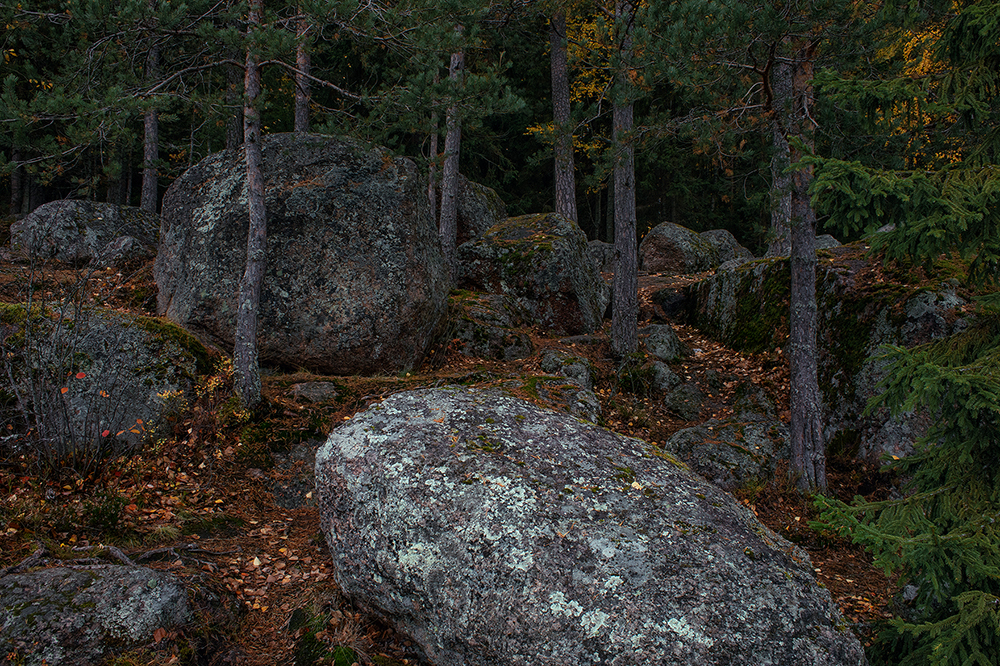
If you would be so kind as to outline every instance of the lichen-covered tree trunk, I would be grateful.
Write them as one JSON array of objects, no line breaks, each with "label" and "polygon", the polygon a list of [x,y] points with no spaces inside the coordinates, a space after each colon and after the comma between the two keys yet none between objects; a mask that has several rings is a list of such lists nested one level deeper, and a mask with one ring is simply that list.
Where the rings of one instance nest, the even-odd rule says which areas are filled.
[{"label": "lichen-covered tree trunk", "polygon": [[309,117],[310,83],[308,76],[310,72],[311,60],[306,41],[309,26],[305,18],[298,21],[297,34],[296,58],[295,91],[294,132],[305,133],[309,131]]},{"label": "lichen-covered tree trunk", "polygon": [[[261,389],[257,340],[257,329],[260,292],[266,261],[266,220],[261,142],[261,124],[257,100],[261,91],[260,68],[251,44],[247,49],[245,76],[244,142],[247,174],[249,220],[246,267],[239,289],[234,354],[234,385],[244,409],[252,409],[260,401]],[[263,0],[250,0],[248,31],[252,31],[261,23]]]},{"label": "lichen-covered tree trunk", "polygon": [[[825,492],[827,487],[825,449],[822,424],[822,403],[818,383],[816,335],[817,327],[815,228],[816,218],[809,199],[808,188],[813,176],[811,167],[797,169],[791,176],[791,245],[790,262],[791,272],[789,357],[790,361],[790,404],[791,416],[790,435],[792,456],[790,473],[795,477],[797,487],[804,492]],[[811,84],[815,45],[810,43],[798,46],[792,69],[792,100],[788,126],[791,133],[809,147],[813,145],[814,123],[811,112],[813,93]],[[802,153],[790,146],[790,159],[800,161]]]},{"label": "lichen-covered tree trunk", "polygon": [[[144,132],[143,171],[140,204],[141,209],[153,214],[157,213],[158,193],[158,174],[157,170],[158,152],[158,110],[151,104],[146,110],[144,116]],[[160,49],[154,34],[152,44],[147,55],[146,79],[148,84],[154,84],[160,78]],[[148,8],[151,14],[155,16],[156,6],[156,0],[148,0]]]},{"label": "lichen-covered tree trunk", "polygon": [[556,11],[550,20],[550,61],[553,113],[556,130],[554,146],[555,211],[576,222],[579,220],[576,201],[573,132],[571,124],[570,97],[566,37],[566,19],[563,11]]},{"label": "lichen-covered tree trunk", "polygon": [[[446,115],[446,130],[444,150],[445,155],[442,172],[439,230],[442,249],[450,273],[454,281],[456,270],[456,256],[458,185],[461,138],[461,122],[459,106],[456,101],[449,108]],[[464,53],[460,51],[452,54],[449,69],[449,78],[454,82],[456,94],[460,84],[464,62]]]},{"label": "lichen-covered tree trunk", "polygon": [[614,175],[614,211],[615,267],[613,290],[611,343],[613,355],[620,358],[636,351],[638,347],[637,327],[638,309],[638,292],[634,152],[631,136],[633,122],[633,108],[630,98],[630,73],[625,65],[632,47],[632,41],[629,27],[634,7],[628,2],[616,2],[615,14],[622,31],[618,47],[622,53],[623,63],[616,74],[617,97],[613,109],[613,144],[615,152]]}]

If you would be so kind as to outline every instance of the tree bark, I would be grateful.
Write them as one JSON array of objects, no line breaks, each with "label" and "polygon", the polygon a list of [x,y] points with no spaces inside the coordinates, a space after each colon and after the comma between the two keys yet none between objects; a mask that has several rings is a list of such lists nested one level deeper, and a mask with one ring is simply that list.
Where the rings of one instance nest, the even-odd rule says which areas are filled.
[{"label": "tree bark", "polygon": [[[249,223],[248,228],[246,268],[239,288],[234,356],[234,386],[244,409],[252,409],[259,403],[261,396],[261,385],[258,355],[257,332],[260,292],[266,261],[266,219],[261,144],[261,127],[259,111],[256,104],[261,91],[260,68],[251,43],[247,48],[245,76],[244,145],[247,173]],[[252,34],[261,21],[263,0],[250,0],[248,33]]]},{"label": "tree bark", "polygon": [[[442,249],[453,280],[456,273],[457,208],[458,200],[458,183],[461,137],[461,121],[458,102],[454,102],[449,108],[446,115],[446,131],[444,151],[445,156],[442,173],[439,231]],[[452,54],[449,69],[449,78],[454,81],[456,92],[460,85],[464,63],[464,53],[460,51]]]},{"label": "tree bark", "polygon": [[554,146],[555,211],[578,223],[578,215],[576,198],[573,138],[573,130],[571,123],[570,95],[566,38],[566,20],[564,12],[558,11],[550,19],[550,60],[553,112],[556,131]]},{"label": "tree bark", "polygon": [[615,152],[614,175],[614,213],[615,269],[613,285],[611,344],[613,355],[621,358],[636,351],[638,347],[637,329],[638,297],[634,149],[630,135],[633,124],[633,108],[631,100],[630,72],[626,64],[630,58],[632,40],[629,26],[634,8],[629,2],[618,1],[614,12],[622,30],[618,47],[621,51],[622,63],[616,73],[616,97],[613,108],[613,144]]},{"label": "tree bark", "polygon": [[[140,209],[155,214],[158,206],[158,181],[157,162],[159,158],[158,153],[158,111],[151,103],[144,113],[143,170],[140,203]],[[146,80],[148,84],[154,84],[160,79],[160,49],[154,34],[153,41],[147,56]],[[151,16],[151,20],[155,20],[156,0],[148,0],[148,6]]]},{"label": "tree bark", "polygon": [[[235,65],[227,65],[225,69],[227,82],[225,97],[226,108],[231,110],[226,122],[226,142],[225,146],[227,150],[233,150],[238,148],[242,145],[244,136],[244,118],[242,102],[240,100],[240,91],[245,85],[245,73],[241,72],[241,68]],[[238,59],[238,53],[227,52],[226,57],[230,60]]]},{"label": "tree bark", "polygon": [[[19,166],[15,166],[11,172],[10,179],[11,193],[9,215],[16,216],[20,213],[22,201],[23,177],[23,168]],[[11,156],[11,161],[16,164],[22,159],[22,151],[18,148],[13,148]]]},{"label": "tree bark", "polygon": [[771,223],[769,233],[769,243],[766,256],[788,256],[791,250],[790,229],[791,217],[792,177],[786,171],[790,163],[790,150],[785,128],[787,124],[784,119],[790,116],[792,96],[792,65],[783,59],[777,59],[772,66],[771,85],[775,111],[771,124],[773,153],[770,167],[772,179],[771,192]]},{"label": "tree bark", "polygon": [[[808,195],[808,188],[813,176],[811,167],[805,167],[791,174],[790,210],[791,214],[790,247],[791,286],[789,355],[790,359],[790,402],[791,416],[790,433],[792,456],[790,472],[801,492],[825,492],[827,488],[825,449],[822,425],[822,403],[818,383],[816,334],[817,330],[815,227],[816,219]],[[813,99],[812,80],[815,49],[813,43],[798,46],[792,69],[792,109],[789,118],[790,134],[800,138],[807,147],[813,146],[814,124],[811,110]],[[799,150],[789,147],[790,159],[798,162],[803,156]]]},{"label": "tree bark", "polygon": [[310,72],[311,60],[306,41],[309,25],[305,19],[301,19],[298,23],[296,55],[296,67],[298,71],[295,76],[295,98],[294,129],[295,133],[307,133],[309,129],[310,80],[306,77]]}]

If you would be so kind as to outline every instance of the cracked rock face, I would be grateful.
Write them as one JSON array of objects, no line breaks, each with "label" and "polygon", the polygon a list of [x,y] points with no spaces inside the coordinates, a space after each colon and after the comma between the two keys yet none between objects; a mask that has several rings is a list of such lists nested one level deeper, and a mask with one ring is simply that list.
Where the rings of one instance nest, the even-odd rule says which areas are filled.
[{"label": "cracked rock face", "polygon": [[336,429],[317,454],[316,473],[322,524],[344,593],[414,639],[436,665],[567,664],[865,664],[859,641],[846,628],[827,591],[817,586],[807,555],[770,531],[731,497],[649,445],[496,392],[451,387],[396,394]]}]

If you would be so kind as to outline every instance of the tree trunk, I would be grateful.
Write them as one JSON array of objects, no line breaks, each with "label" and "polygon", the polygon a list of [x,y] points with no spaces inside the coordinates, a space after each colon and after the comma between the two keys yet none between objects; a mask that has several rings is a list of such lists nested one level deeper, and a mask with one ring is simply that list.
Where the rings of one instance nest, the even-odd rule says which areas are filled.
[{"label": "tree trunk", "polygon": [[616,2],[616,18],[623,26],[619,46],[623,63],[616,74],[616,97],[613,108],[613,145],[615,152],[614,175],[614,215],[615,267],[613,290],[611,341],[612,353],[619,359],[638,350],[637,330],[638,298],[634,149],[630,135],[633,124],[633,109],[631,98],[630,72],[625,64],[630,58],[632,42],[629,26],[634,9],[629,2]]},{"label": "tree trunk", "polygon": [[[449,107],[446,116],[446,131],[444,151],[445,155],[442,173],[439,231],[443,253],[453,280],[456,273],[457,208],[458,200],[458,185],[461,132],[461,120],[457,101]],[[454,81],[456,94],[460,84],[464,62],[464,53],[460,51],[452,54],[449,70],[449,78]]]},{"label": "tree trunk", "polygon": [[[244,121],[243,108],[240,98],[240,91],[245,85],[245,75],[237,65],[227,65],[225,69],[227,82],[225,97],[226,108],[231,110],[226,122],[226,140],[225,149],[233,150],[242,146],[244,135]],[[238,57],[237,53],[230,52],[225,56],[230,60],[234,60]]]},{"label": "tree trunk", "polygon": [[578,217],[575,186],[573,135],[573,129],[571,125],[570,100],[566,38],[566,21],[564,12],[555,12],[550,21],[551,75],[553,114],[556,127],[556,136],[554,144],[555,211],[578,223]]},{"label": "tree trunk", "polygon": [[[798,488],[804,492],[825,492],[827,488],[825,452],[822,424],[822,405],[818,382],[816,335],[817,329],[815,226],[816,220],[808,195],[808,188],[813,176],[811,167],[798,170],[791,174],[791,251],[790,255],[791,277],[790,330],[789,350],[790,364],[790,398],[791,418],[790,433],[792,456],[790,473],[794,476]],[[792,71],[792,110],[788,120],[791,133],[811,148],[813,144],[814,128],[811,113],[813,94],[811,83],[815,45],[809,44],[798,47]],[[799,161],[802,156],[800,151],[790,148],[790,160]]]},{"label": "tree trunk", "polygon": [[[151,104],[144,113],[144,139],[142,187],[140,201],[140,209],[155,214],[157,210],[158,200],[158,175],[157,171],[158,151],[158,110]],[[154,34],[153,42],[147,55],[147,63],[146,76],[147,84],[154,85],[160,79],[160,50]],[[156,0],[148,0],[148,8],[151,14],[151,20],[155,20]]]},{"label": "tree trunk", "polygon": [[[248,46],[246,59],[244,125],[244,147],[246,159],[249,219],[246,267],[239,288],[234,356],[234,385],[244,409],[251,409],[259,403],[261,395],[261,385],[258,356],[257,331],[260,290],[266,262],[266,214],[264,204],[264,189],[261,146],[261,127],[259,111],[256,104],[261,91],[260,68],[252,46]],[[263,0],[250,0],[248,32],[252,32],[261,22]]]},{"label": "tree trunk", "polygon": [[[11,172],[10,179],[11,193],[9,214],[16,217],[20,213],[22,201],[23,177],[23,168],[15,165]],[[20,148],[13,148],[11,156],[11,161],[16,165],[22,158],[22,154]]]},{"label": "tree trunk", "polygon": [[296,56],[296,67],[298,71],[295,76],[295,94],[294,131],[298,133],[307,133],[309,129],[310,82],[306,75],[310,74],[310,54],[306,44],[306,37],[308,32],[309,24],[304,18],[298,22]]},{"label": "tree trunk", "polygon": [[791,64],[779,58],[772,66],[771,83],[775,112],[772,122],[772,139],[773,153],[770,167],[772,179],[771,192],[771,223],[769,233],[769,245],[765,256],[788,256],[791,250],[790,229],[791,217],[792,177],[786,171],[790,163],[790,150],[785,128],[787,124],[783,119],[788,117],[793,96],[792,87],[792,69]]},{"label": "tree trunk", "polygon": [[[439,134],[438,130],[439,118],[437,111],[433,111],[431,117],[431,124],[432,130],[429,139],[429,147],[430,157],[428,167],[428,195],[431,219],[436,226],[438,224],[437,169],[438,161]],[[435,88],[439,82],[439,74],[435,71],[434,80]]]}]

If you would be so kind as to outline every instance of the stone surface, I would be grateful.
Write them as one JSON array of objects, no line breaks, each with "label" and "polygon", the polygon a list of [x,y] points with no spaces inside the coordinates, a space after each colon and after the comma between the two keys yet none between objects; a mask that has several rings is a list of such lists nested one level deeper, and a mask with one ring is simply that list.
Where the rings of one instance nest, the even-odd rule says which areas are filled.
[{"label": "stone surface", "polygon": [[480,237],[490,228],[504,221],[508,217],[506,207],[499,195],[489,187],[473,182],[460,175],[459,180],[457,226],[457,245]]},{"label": "stone surface", "polygon": [[[871,462],[877,462],[883,454],[903,456],[911,452],[914,439],[926,429],[926,415],[912,414],[892,419],[884,409],[865,416],[864,412],[869,400],[879,393],[878,384],[888,371],[878,349],[885,344],[910,346],[950,335],[966,327],[962,306],[966,303],[946,280],[929,289],[872,280],[872,259],[866,259],[862,248],[850,245],[826,249],[831,256],[820,263],[817,274],[818,329],[817,333],[819,381],[824,403],[826,440]],[[690,323],[733,349],[743,352],[771,351],[785,347],[788,333],[787,319],[790,276],[787,257],[752,261],[726,272],[719,272],[688,288]]]},{"label": "stone surface", "polygon": [[87,201],[62,200],[46,203],[10,227],[12,247],[31,257],[75,263],[95,262],[101,265],[116,265],[125,261],[150,258],[155,255],[160,222],[159,216],[147,213],[139,208]]},{"label": "stone surface", "polygon": [[708,481],[727,491],[733,491],[750,486],[762,486],[774,477],[777,461],[789,459],[790,451],[787,425],[776,419],[741,421],[723,421],[712,419],[696,426],[678,431],[664,443],[664,448],[677,456]]},{"label": "stone surface", "polygon": [[588,391],[592,391],[594,387],[595,371],[588,359],[563,352],[548,350],[541,356],[540,367],[544,372],[558,374],[570,380],[575,382]]},{"label": "stone surface", "polygon": [[[140,449],[169,418],[178,414],[191,394],[198,376],[210,370],[208,351],[191,335],[168,321],[105,310],[89,309],[66,311],[47,310],[47,316],[34,315],[25,337],[25,307],[4,304],[0,306],[0,327],[10,331],[11,370],[17,387],[11,392],[22,396],[26,410],[37,414],[35,429],[43,444],[55,453],[109,447],[117,451]],[[10,390],[8,375],[3,372],[0,387]]]},{"label": "stone surface", "polygon": [[343,594],[407,634],[436,666],[577,665],[864,664],[861,644],[847,629],[827,591],[816,584],[808,556],[761,525],[747,508],[651,446],[498,393],[456,387],[396,394],[337,428],[317,454],[316,474],[322,524]]},{"label": "stone surface", "polygon": [[295,399],[303,399],[315,403],[327,402],[337,397],[337,385],[331,382],[315,381],[298,383],[291,386],[292,394]]},{"label": "stone surface", "polygon": [[615,253],[614,244],[605,242],[598,240],[592,240],[588,242],[588,249],[593,262],[598,271],[602,273],[613,273],[615,268]]},{"label": "stone surface", "polygon": [[88,666],[129,648],[152,642],[154,630],[178,628],[187,622],[190,616],[186,592],[175,576],[143,567],[99,565],[68,568],[52,568],[0,578],[0,645],[3,653],[11,662],[31,666]]},{"label": "stone surface", "polygon": [[650,325],[640,330],[639,333],[648,352],[661,361],[669,363],[680,359],[687,355],[688,351],[680,340],[671,326],[667,325]]},{"label": "stone surface", "polygon": [[592,332],[601,326],[610,291],[591,261],[585,235],[577,225],[561,215],[550,213],[511,218],[493,227],[479,239],[464,244],[458,248],[459,286],[476,291],[511,295],[531,314],[533,322],[556,333],[569,335]]},{"label": "stone surface", "polygon": [[650,273],[682,274],[697,273],[714,269],[724,262],[736,259],[745,259],[752,258],[752,253],[739,245],[730,232],[720,229],[707,231],[700,234],[679,225],[669,222],[664,222],[650,230],[643,239],[639,248],[639,268]]},{"label": "stone surface", "polygon": [[449,324],[446,332],[448,341],[457,342],[459,352],[468,356],[508,361],[527,357],[534,353],[534,347],[530,337],[521,327],[527,324],[530,315],[512,296],[504,294],[482,294],[460,290],[449,297]]},{"label": "stone surface", "polygon": [[[264,138],[263,149],[267,217],[267,268],[262,287],[258,338],[261,363],[307,369],[320,374],[364,374],[409,369],[422,359],[447,311],[448,278],[436,230],[430,218],[424,183],[413,162],[348,140],[316,135],[274,134]],[[160,246],[154,272],[159,289],[158,311],[208,342],[232,350],[238,286],[244,271],[247,224],[245,170],[242,151],[228,151],[211,155],[176,180],[165,195]]]},{"label": "stone surface", "polygon": [[664,396],[664,406],[674,415],[687,421],[696,420],[700,415],[705,396],[698,386],[694,382],[681,384],[667,391]]}]

